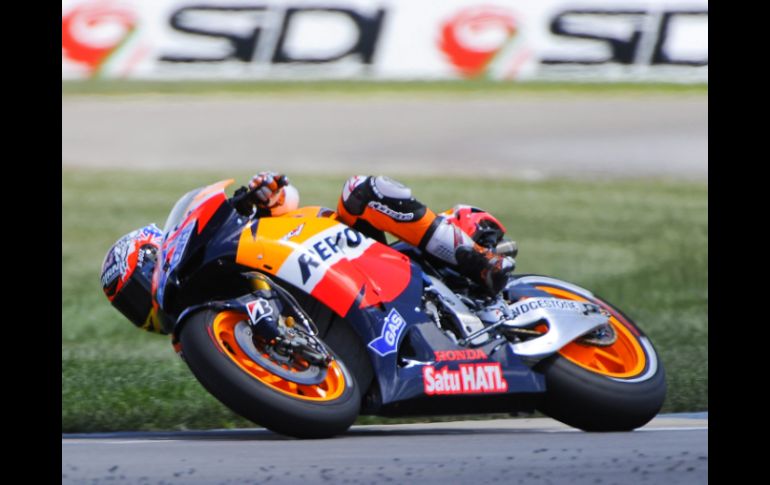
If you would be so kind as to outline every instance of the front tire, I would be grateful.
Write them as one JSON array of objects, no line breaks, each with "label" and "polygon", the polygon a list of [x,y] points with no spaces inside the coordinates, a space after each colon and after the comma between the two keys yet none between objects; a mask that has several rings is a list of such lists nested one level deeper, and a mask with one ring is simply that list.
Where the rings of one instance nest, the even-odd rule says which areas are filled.
[{"label": "front tire", "polygon": [[657,415],[664,402],[667,388],[664,368],[651,342],[633,321],[613,306],[584,289],[571,285],[560,285],[548,282],[535,285],[556,297],[596,303],[610,313],[610,324],[617,337],[612,345],[598,346],[583,342],[574,342],[562,348],[560,352],[540,362],[534,369],[544,374],[546,382],[546,394],[539,408],[545,414],[569,425],[587,431],[629,431],[644,425]]},{"label": "front tire", "polygon": [[[247,316],[239,312],[206,310],[192,315],[181,330],[180,338],[183,358],[195,376],[210,393],[236,413],[275,432],[300,438],[327,438],[341,433],[348,429],[359,414],[361,395],[358,386],[343,362],[336,357],[329,365],[322,382],[308,384],[306,375],[293,379],[290,370],[276,368],[272,371],[270,365],[259,365],[254,358],[254,349],[246,349],[235,336],[238,326],[246,324]],[[305,374],[318,375],[318,369],[309,369]],[[265,359],[270,354],[263,349],[257,349]]]}]

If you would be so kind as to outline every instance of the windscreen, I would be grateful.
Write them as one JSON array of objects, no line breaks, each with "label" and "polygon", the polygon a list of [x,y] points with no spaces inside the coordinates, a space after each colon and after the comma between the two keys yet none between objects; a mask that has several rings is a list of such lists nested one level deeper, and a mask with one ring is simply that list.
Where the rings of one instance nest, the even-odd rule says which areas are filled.
[{"label": "windscreen", "polygon": [[191,202],[196,195],[204,189],[203,187],[192,190],[181,197],[174,206],[171,211],[164,226],[163,230],[166,234],[170,231],[174,230],[179,223],[184,219],[185,215],[189,208]]}]

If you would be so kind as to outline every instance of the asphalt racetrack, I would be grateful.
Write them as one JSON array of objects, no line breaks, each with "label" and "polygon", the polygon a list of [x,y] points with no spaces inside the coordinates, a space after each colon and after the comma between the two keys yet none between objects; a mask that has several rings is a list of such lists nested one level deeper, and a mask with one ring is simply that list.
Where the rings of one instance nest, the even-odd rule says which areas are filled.
[{"label": "asphalt racetrack", "polygon": [[670,94],[630,97],[596,96],[504,97],[489,98],[458,95],[448,98],[347,97],[327,98],[294,96],[282,98],[226,96],[122,97],[87,97],[67,96],[62,98],[62,163],[64,167],[221,169],[232,170],[280,170],[286,173],[331,173],[349,175],[357,173],[468,175],[470,166],[474,175],[536,179],[554,176],[575,178],[656,177],[703,180],[708,176],[708,97]]},{"label": "asphalt racetrack", "polygon": [[295,440],[261,429],[147,433],[118,433],[62,435],[62,484],[122,483],[151,484],[382,484],[554,484],[589,485],[636,484],[704,484],[708,482],[708,413],[660,416],[641,429],[627,433],[585,433],[546,418],[387,425],[354,426],[345,435],[325,440]]}]

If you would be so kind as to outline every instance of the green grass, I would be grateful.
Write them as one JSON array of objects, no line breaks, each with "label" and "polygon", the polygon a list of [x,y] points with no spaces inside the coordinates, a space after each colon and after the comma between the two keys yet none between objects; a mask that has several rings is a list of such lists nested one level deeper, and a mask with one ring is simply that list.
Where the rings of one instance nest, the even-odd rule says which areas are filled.
[{"label": "green grass", "polygon": [[[706,183],[644,180],[591,182],[559,180],[532,182],[509,180],[472,181],[442,178],[398,177],[412,186],[420,200],[441,211],[459,202],[478,205],[498,215],[520,247],[517,271],[552,275],[588,287],[623,309],[647,332],[658,349],[668,373],[669,391],[663,412],[708,410],[708,189]],[[200,386],[171,348],[168,338],[137,330],[108,304],[101,292],[98,279],[103,256],[112,243],[123,234],[150,221],[163,225],[168,210],[183,192],[218,179],[233,177],[244,183],[250,173],[119,172],[64,169],[62,181],[62,428],[63,432],[133,429],[172,429],[253,426],[224,408]],[[303,204],[335,205],[344,177],[306,177],[290,174],[301,192]]]},{"label": "green grass", "polygon": [[255,81],[251,82],[237,81],[147,81],[92,80],[88,81],[62,81],[62,95],[170,95],[174,94],[185,95],[213,94],[232,95],[266,95],[270,96],[293,95],[323,96],[328,95],[366,96],[377,95],[419,96],[494,95],[586,95],[619,96],[660,94],[665,95],[704,95],[708,93],[707,83],[688,84],[668,83],[603,83],[511,82],[489,81],[416,81],[394,82],[372,81]]}]

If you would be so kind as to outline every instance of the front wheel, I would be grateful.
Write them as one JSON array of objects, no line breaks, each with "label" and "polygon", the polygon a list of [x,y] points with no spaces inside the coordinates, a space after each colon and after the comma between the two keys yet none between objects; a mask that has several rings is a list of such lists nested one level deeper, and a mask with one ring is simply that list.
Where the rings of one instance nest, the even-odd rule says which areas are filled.
[{"label": "front wheel", "polygon": [[585,339],[573,342],[562,348],[559,353],[545,359],[537,365],[536,369],[544,374],[546,381],[546,395],[539,409],[544,413],[571,426],[588,431],[628,431],[642,426],[648,422],[659,412],[665,399],[666,389],[665,371],[656,351],[647,336],[626,316],[613,306],[584,289],[572,285],[543,281],[535,286],[559,298],[594,302],[610,313],[610,324],[614,339],[607,341]]},{"label": "front wheel", "polygon": [[355,420],[359,412],[361,396],[358,387],[344,363],[335,356],[327,366],[312,365],[300,358],[294,359],[282,355],[266,343],[261,344],[251,338],[247,315],[234,311],[206,310],[191,316],[182,329],[180,337],[183,358],[195,376],[210,393],[236,413],[275,432],[300,438],[325,438],[344,432]]}]

